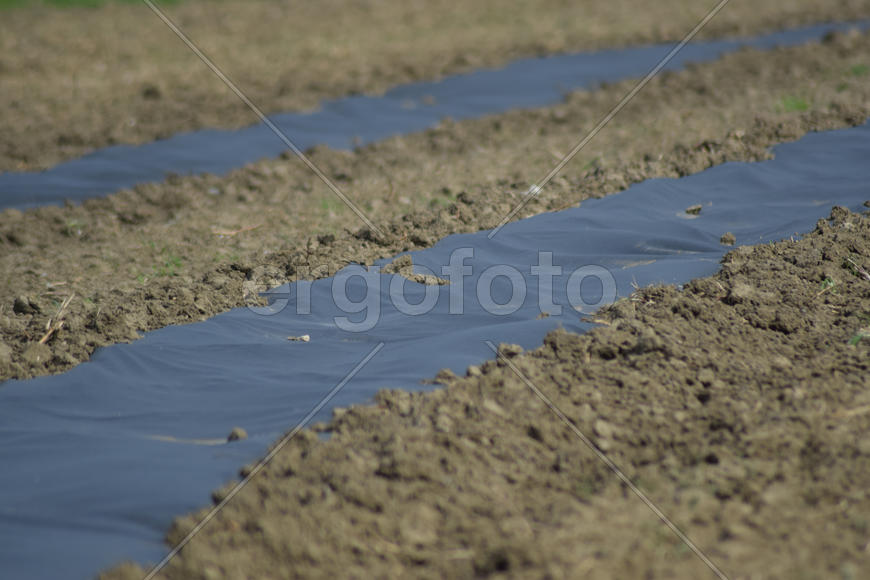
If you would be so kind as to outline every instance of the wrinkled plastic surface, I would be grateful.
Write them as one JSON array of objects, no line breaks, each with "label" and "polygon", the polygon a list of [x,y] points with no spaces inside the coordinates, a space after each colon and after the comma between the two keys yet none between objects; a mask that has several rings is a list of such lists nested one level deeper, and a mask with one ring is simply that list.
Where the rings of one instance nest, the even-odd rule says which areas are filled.
[{"label": "wrinkled plastic surface", "polygon": [[[388,298],[392,275],[370,274],[368,292],[380,280],[380,316],[376,325],[365,333],[344,332],[336,326],[335,316],[347,316],[333,304],[333,278],[310,283],[311,314],[296,314],[300,285],[278,289],[269,316],[242,307],[200,323],[153,331],[134,343],[100,349],[91,361],[60,375],[0,385],[0,563],[5,576],[19,578],[86,577],[122,559],[157,562],[165,553],[162,537],[173,516],[207,505],[210,491],[235,476],[239,467],[263,454],[269,444],[300,421],[380,341],[386,344],[314,420],[328,419],[331,407],[366,402],[381,387],[421,389],[420,381],[446,366],[461,374],[467,366],[493,357],[484,340],[536,347],[548,331],[560,325],[577,332],[589,328],[569,305],[565,277],[578,267],[598,265],[612,274],[619,296],[631,294],[632,284],[677,283],[714,273],[726,248],[718,239],[729,230],[741,245],[776,240],[809,230],[837,204],[857,211],[870,196],[870,126],[808,135],[800,141],[775,147],[776,159],[753,164],[728,163],[687,178],[651,180],[604,199],[584,202],[580,207],[510,223],[491,240],[486,233],[448,236],[430,249],[412,253],[414,263],[440,275],[455,251],[472,248],[475,256],[464,261],[473,272],[462,281],[465,315],[448,314],[450,286],[440,286],[436,307],[423,317],[401,314]],[[478,280],[492,266],[516,268],[528,284],[523,306],[504,317],[484,311],[477,296]],[[561,314],[538,320],[538,279],[529,275],[541,252],[552,252],[553,264],[561,265],[566,276],[554,278],[555,302],[564,306]],[[206,446],[154,440],[153,435],[183,438],[224,438],[234,426],[243,426],[252,437],[228,445]],[[353,301],[365,300],[364,270],[353,265],[338,275]],[[491,295],[496,302],[507,302],[511,286],[505,276],[494,278]],[[422,301],[427,287],[405,281],[405,299],[412,304]],[[585,302],[597,303],[605,286],[594,283],[580,285]],[[695,219],[688,219],[684,209],[700,203],[703,209]],[[310,342],[290,342],[286,337],[310,334]]]},{"label": "wrinkled plastic surface", "polygon": [[[301,150],[319,144],[346,149],[397,134],[422,130],[437,124],[442,118],[464,119],[499,113],[510,109],[538,107],[559,102],[567,92],[645,75],[674,47],[664,44],[651,46],[519,60],[500,69],[481,71],[449,77],[439,82],[414,83],[400,86],[379,97],[358,96],[324,102],[320,110],[310,113],[278,114],[270,117]],[[162,181],[168,173],[185,174],[213,173],[221,175],[259,159],[276,157],[287,148],[263,123],[239,130],[202,130],[139,146],[113,146],[56,166],[41,173],[0,173],[0,209],[30,207],[98,197],[145,182]],[[686,63],[710,61],[746,45],[762,49],[800,44],[819,39],[832,30],[870,27],[870,21],[810,26],[744,39],[692,43],[683,48],[663,70],[680,70]]]}]

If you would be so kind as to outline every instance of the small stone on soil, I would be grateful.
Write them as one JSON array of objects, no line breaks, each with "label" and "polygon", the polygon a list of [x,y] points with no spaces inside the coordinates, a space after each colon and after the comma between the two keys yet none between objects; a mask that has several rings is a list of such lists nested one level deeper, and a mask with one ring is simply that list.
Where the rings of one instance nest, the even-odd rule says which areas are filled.
[{"label": "small stone on soil", "polygon": [[698,375],[698,379],[703,385],[708,386],[713,383],[716,377],[713,371],[709,368],[705,368],[700,371]]},{"label": "small stone on soil", "polygon": [[523,349],[520,345],[514,344],[502,344],[499,348],[499,353],[503,356],[507,358],[512,358],[522,353]]},{"label": "small stone on soil", "polygon": [[227,437],[227,441],[229,442],[247,439],[248,435],[245,429],[238,427],[234,427]]},{"label": "small stone on soil", "polygon": [[52,358],[52,353],[50,348],[44,344],[39,343],[35,343],[25,350],[22,356],[23,360],[31,365],[35,365],[48,362]]},{"label": "small stone on soil", "polygon": [[19,296],[14,301],[13,308],[13,312],[17,314],[33,314],[39,312],[39,307],[27,297],[23,296]]}]

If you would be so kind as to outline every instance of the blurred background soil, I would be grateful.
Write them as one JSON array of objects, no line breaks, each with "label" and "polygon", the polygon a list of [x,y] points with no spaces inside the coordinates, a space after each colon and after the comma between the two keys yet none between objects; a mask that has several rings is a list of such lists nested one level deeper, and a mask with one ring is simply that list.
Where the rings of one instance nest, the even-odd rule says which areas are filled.
[{"label": "blurred background soil", "polygon": [[[230,1],[186,0],[159,6],[267,113],[315,108],[322,99],[363,93],[378,94],[396,84],[505,64],[520,57],[681,39],[717,3],[692,0],[663,0],[653,4],[639,0],[580,1],[556,0],[405,1],[401,0],[327,0],[318,2],[261,0]],[[111,144],[146,142],[203,127],[237,127],[255,123],[253,113],[141,2],[86,2],[84,7],[71,0],[61,9],[53,3],[14,2],[0,16],[0,171],[37,170]],[[870,17],[870,6],[863,0],[760,0],[731,2],[701,33],[702,37],[757,33],[801,24]]]}]

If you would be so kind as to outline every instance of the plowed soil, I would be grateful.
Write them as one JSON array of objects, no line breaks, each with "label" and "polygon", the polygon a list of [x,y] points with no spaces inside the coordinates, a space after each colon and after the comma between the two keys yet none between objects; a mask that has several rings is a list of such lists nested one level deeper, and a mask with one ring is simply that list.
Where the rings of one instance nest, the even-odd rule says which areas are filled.
[{"label": "plowed soil", "polygon": [[[465,378],[443,370],[438,379],[446,387],[428,394],[382,391],[375,405],[336,411],[325,443],[312,431],[302,431],[171,561],[162,578],[448,577],[561,578],[715,578],[713,573],[613,471],[617,470],[729,578],[863,578],[870,564],[870,328],[870,211],[862,216],[837,208],[802,240],[737,249],[725,256],[720,274],[684,286],[645,288],[599,313],[605,325],[581,336],[559,331],[549,334],[540,348],[520,355],[520,347],[502,345],[500,358],[469,369]],[[167,539],[178,543],[207,513],[207,509],[177,520]],[[145,571],[126,564],[103,578],[138,578]],[[230,486],[213,494],[219,502]]]},{"label": "plowed soil", "polygon": [[[185,0],[159,6],[265,113],[312,109],[323,99],[360,93],[377,94],[399,83],[431,79],[488,66],[498,66],[521,57],[682,39],[716,3],[690,0],[662,0],[652,6],[639,0],[613,0],[594,2],[500,0],[407,2],[400,0],[353,2],[348,1],[254,0],[243,1]],[[35,2],[0,14],[0,171],[36,170],[108,145],[145,142],[204,127],[239,127],[255,123],[254,115],[143,2],[109,2],[97,6],[60,8]],[[743,35],[832,20],[870,18],[870,8],[864,0],[757,0],[753,2],[732,2],[702,31],[701,36]]]},{"label": "plowed soil", "polygon": [[[802,239],[736,249],[725,257],[719,274],[683,286],[644,288],[597,314],[601,326],[583,336],[556,331],[530,353],[504,344],[497,359],[469,369],[465,377],[439,373],[442,388],[425,394],[383,390],[376,405],[337,410],[331,423],[302,431],[171,561],[162,578],[406,577],[663,578],[715,577],[712,565],[730,578],[864,578],[870,568],[870,217],[835,209]],[[570,95],[558,106],[455,123],[343,153],[316,147],[310,157],[375,221],[384,234],[371,232],[293,157],[263,161],[223,176],[173,178],[74,206],[0,212],[0,380],[61,372],[88,359],[94,349],[165,325],[192,322],[253,301],[253,291],[295,279],[325,277],[351,262],[363,263],[431,245],[445,235],[493,227],[634,84],[627,82]],[[190,0],[165,9],[267,112],[309,108],[324,98],[383,91],[393,84],[503,64],[516,57],[678,39],[713,6],[685,0],[643,5],[633,0],[594,3],[380,3],[210,2]],[[0,17],[0,170],[38,169],[109,144],[142,142],[188,129],[249,125],[250,113],[146,7],[109,4],[96,8],[16,7]],[[764,53],[748,50],[655,79],[517,218],[576,205],[648,178],[686,176],[722,162],[768,159],[770,146],[815,131],[861,124],[870,116],[870,35],[835,34],[821,43]],[[803,23],[870,16],[866,1],[732,2],[701,34],[757,33]],[[180,515],[166,538],[174,546],[205,514]],[[142,578],[145,568],[125,563],[104,578]],[[235,482],[213,494],[219,502]]]},{"label": "plowed soil", "polygon": [[[348,153],[316,148],[310,156],[385,232],[375,236],[301,162],[290,156],[245,167],[222,179],[215,176],[176,178],[72,206],[0,212],[0,380],[62,371],[87,359],[97,346],[135,339],[141,331],[198,320],[247,303],[253,292],[291,280],[326,276],[351,262],[364,263],[430,245],[445,235],[494,227],[585,133],[634,85],[630,80],[597,91],[572,93],[565,103],[545,109],[521,111],[461,123],[447,122],[432,131],[396,138]],[[516,218],[575,205],[586,198],[606,195],[648,178],[683,176],[729,160],[757,160],[769,157],[768,147],[813,131],[864,123],[870,113],[870,36],[844,33],[819,43],[767,53],[745,50],[713,63],[656,78]],[[48,324],[65,323],[41,345]]]}]

